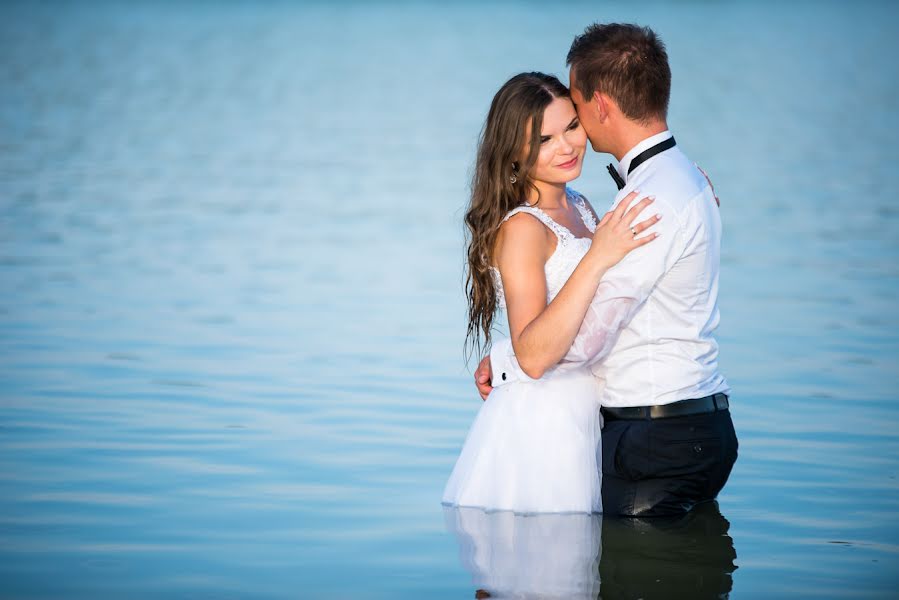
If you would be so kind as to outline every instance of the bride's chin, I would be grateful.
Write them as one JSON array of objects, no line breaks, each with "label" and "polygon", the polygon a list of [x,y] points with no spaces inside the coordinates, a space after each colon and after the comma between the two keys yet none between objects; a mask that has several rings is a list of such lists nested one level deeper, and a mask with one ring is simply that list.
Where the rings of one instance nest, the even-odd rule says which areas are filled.
[{"label": "bride's chin", "polygon": [[579,167],[567,173],[560,179],[560,183],[567,183],[574,180],[580,176],[582,169],[583,168]]}]

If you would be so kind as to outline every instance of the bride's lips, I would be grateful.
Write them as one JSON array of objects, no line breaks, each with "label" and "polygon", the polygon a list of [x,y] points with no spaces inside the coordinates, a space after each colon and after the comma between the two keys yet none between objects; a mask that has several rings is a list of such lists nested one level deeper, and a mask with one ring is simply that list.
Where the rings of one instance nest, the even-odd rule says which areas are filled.
[{"label": "bride's lips", "polygon": [[558,168],[565,169],[572,169],[577,165],[578,161],[578,157],[576,156],[570,160],[570,161],[557,165]]}]

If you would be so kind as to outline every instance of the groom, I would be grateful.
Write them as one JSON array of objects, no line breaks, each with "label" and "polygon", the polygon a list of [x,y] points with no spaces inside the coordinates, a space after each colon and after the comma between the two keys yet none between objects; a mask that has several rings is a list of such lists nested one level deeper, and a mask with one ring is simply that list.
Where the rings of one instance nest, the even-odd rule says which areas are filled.
[{"label": "groom", "polygon": [[[614,155],[619,164],[608,168],[619,189],[615,204],[636,189],[642,196],[657,196],[650,209],[663,217],[654,229],[661,234],[657,240],[633,252],[605,274],[592,304],[604,326],[594,337],[603,341],[592,372],[605,383],[600,400],[605,423],[602,433],[602,496],[604,514],[641,517],[683,514],[701,502],[713,500],[727,480],[737,456],[737,441],[728,407],[729,387],[717,367],[718,346],[712,334],[720,321],[717,301],[721,230],[716,196],[704,174],[680,150],[666,123],[671,77],[665,46],[651,29],[628,24],[593,24],[574,40],[567,58],[572,99],[594,150]],[[495,386],[529,378],[517,367],[509,340],[497,342],[474,374],[482,398]]]}]

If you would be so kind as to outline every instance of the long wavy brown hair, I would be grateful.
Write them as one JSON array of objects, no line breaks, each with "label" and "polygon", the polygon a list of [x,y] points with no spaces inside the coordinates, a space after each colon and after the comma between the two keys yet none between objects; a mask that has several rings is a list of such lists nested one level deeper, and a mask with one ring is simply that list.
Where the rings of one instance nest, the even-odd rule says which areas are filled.
[{"label": "long wavy brown hair", "polygon": [[464,220],[468,230],[467,267],[465,286],[468,305],[468,321],[466,339],[466,360],[472,351],[479,353],[490,346],[492,329],[497,306],[497,291],[490,268],[494,263],[494,248],[500,225],[508,212],[527,201],[529,189],[536,189],[529,176],[539,154],[543,112],[555,98],[571,96],[569,90],[554,76],[538,72],[530,72],[515,75],[501,87],[494,97],[479,139],[476,162],[472,179],[470,201]]}]

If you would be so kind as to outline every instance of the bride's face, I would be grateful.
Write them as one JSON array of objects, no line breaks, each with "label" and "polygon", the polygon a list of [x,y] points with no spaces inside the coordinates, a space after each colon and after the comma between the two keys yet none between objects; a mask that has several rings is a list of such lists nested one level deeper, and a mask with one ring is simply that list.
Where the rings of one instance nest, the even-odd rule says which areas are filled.
[{"label": "bride's face", "polygon": [[532,171],[533,180],[549,183],[567,183],[578,177],[581,172],[586,149],[587,135],[578,118],[573,104],[569,98],[555,98],[545,110],[542,124],[539,155]]}]

